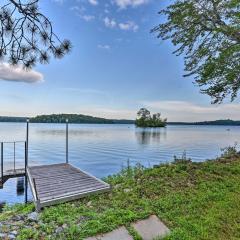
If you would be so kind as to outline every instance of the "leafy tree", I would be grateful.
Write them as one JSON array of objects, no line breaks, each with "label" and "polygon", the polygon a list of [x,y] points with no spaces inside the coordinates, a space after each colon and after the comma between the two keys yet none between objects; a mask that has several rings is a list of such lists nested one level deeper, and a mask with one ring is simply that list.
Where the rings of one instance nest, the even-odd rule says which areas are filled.
[{"label": "leafy tree", "polygon": [[69,40],[60,40],[53,30],[52,24],[48,18],[41,12],[38,6],[39,0],[5,0],[0,2],[0,21],[1,25],[0,32],[0,60],[7,60],[11,65],[21,64],[26,68],[31,68],[38,62],[45,64],[49,62],[50,55],[52,55],[56,58],[60,58],[70,51],[71,47],[71,44]]},{"label": "leafy tree", "polygon": [[197,85],[201,87],[201,92],[207,94],[212,97],[214,103],[221,103],[225,97],[231,96],[231,102],[237,97],[237,93],[240,87],[240,0],[174,0],[176,1],[165,9],[160,11],[163,21],[151,31],[157,33],[159,38],[163,40],[169,39],[177,48],[174,53],[177,55],[184,55],[186,76],[194,75]]},{"label": "leafy tree", "polygon": [[152,117],[150,111],[145,108],[141,108],[137,113],[137,118],[135,122],[136,126],[141,127],[165,127],[166,125],[167,119],[162,119],[160,113],[153,114]]},{"label": "leafy tree", "polygon": [[138,111],[137,115],[139,118],[150,119],[151,115],[150,116],[150,111],[145,108],[142,108]]}]

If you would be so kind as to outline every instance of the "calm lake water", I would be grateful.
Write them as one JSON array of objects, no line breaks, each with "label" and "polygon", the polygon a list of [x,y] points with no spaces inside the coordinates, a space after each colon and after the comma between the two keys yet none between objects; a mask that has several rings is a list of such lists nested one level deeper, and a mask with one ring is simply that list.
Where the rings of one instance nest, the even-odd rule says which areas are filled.
[{"label": "calm lake water", "polygon": [[[169,126],[164,129],[145,129],[137,128],[133,125],[111,125],[89,124],[73,124],[69,126],[69,162],[74,165],[98,177],[102,177],[119,172],[127,164],[128,158],[132,165],[140,163],[148,167],[158,164],[172,161],[174,155],[181,156],[185,150],[188,157],[195,161],[201,161],[214,158],[221,153],[220,149],[240,141],[240,127],[212,126]],[[29,161],[29,165],[49,164],[65,162],[65,124],[30,124]],[[26,128],[24,123],[0,123],[0,141],[12,141],[25,140]],[[0,202],[6,202],[10,204],[18,202],[24,202],[24,192],[16,193],[16,179],[11,179],[4,184],[4,188],[0,192]],[[4,147],[4,169],[9,169],[13,168],[13,144],[6,144]],[[24,145],[20,143],[16,145],[16,168],[20,168],[24,166]],[[31,193],[29,193],[29,199],[31,199]]]}]

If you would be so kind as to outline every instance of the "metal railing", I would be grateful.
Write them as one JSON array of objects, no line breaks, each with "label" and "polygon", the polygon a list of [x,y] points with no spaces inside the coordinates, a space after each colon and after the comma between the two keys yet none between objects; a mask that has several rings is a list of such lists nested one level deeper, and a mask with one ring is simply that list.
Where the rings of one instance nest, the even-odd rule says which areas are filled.
[{"label": "metal railing", "polygon": [[24,144],[24,166],[25,172],[26,174],[26,169],[28,164],[27,157],[28,159],[27,152],[27,141],[15,141],[11,142],[1,142],[1,173],[0,180],[1,178],[3,184],[4,180],[4,148],[7,143],[7,145],[11,144],[13,148],[13,158],[12,156],[13,162],[13,169],[9,169],[14,171],[13,172],[13,173],[16,172],[16,145],[19,144]]}]

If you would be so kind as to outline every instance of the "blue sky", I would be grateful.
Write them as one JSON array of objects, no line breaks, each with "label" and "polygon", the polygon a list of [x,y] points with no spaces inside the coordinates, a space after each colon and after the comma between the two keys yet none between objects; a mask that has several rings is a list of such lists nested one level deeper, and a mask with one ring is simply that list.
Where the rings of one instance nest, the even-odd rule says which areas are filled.
[{"label": "blue sky", "polygon": [[[149,0],[53,0],[49,1],[40,1],[41,10],[51,19],[56,33],[62,38],[70,39],[73,45],[72,52],[63,59],[59,60],[52,59],[49,65],[38,65],[31,71],[27,73],[12,69],[5,62],[0,68],[0,115],[23,116],[33,116],[37,114],[62,113],[79,113],[111,118],[125,118],[134,119],[137,111],[140,107],[146,107],[154,112],[160,112],[171,121],[189,121],[208,120],[224,118],[240,119],[239,106],[235,103],[226,103],[220,106],[214,106],[210,104],[211,99],[199,93],[199,88],[192,83],[194,79],[182,77],[184,68],[182,58],[172,55],[173,47],[170,42],[161,42],[154,34],[150,34],[150,30],[161,20],[157,12],[166,5],[169,1]],[[6,72],[12,77],[6,77]]]}]

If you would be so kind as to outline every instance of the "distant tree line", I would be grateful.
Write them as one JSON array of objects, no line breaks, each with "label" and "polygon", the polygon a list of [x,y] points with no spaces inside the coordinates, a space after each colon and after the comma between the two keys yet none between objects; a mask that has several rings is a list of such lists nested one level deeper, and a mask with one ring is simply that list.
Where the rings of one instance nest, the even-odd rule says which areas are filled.
[{"label": "distant tree line", "polygon": [[27,118],[25,117],[14,117],[4,116],[0,116],[0,122],[26,122]]},{"label": "distant tree line", "polygon": [[85,123],[92,124],[118,124],[116,123],[123,124],[130,124],[135,122],[131,120],[120,120],[108,119],[90,116],[86,115],[78,114],[52,114],[50,115],[41,115],[31,118],[30,121],[34,123],[65,123],[67,118],[70,124],[71,123],[77,123],[81,124]]},{"label": "distant tree line", "polygon": [[[234,126],[240,126],[240,120],[238,121],[229,119],[221,120],[210,121],[194,122],[166,122],[166,119],[161,119],[160,114],[153,114],[152,117],[150,113],[146,108],[145,110],[141,109],[138,113],[138,117],[135,122],[135,120],[124,120],[108,119],[95,117],[79,114],[63,114],[41,115],[30,118],[30,122],[35,123],[65,123],[67,118],[69,121],[69,123],[80,123],[111,124],[135,124],[140,127],[163,127],[167,125],[211,125]],[[26,122],[28,117],[18,117],[4,116],[0,116],[0,122]]]},{"label": "distant tree line", "polygon": [[240,121],[236,121],[228,119],[224,120],[220,120],[210,121],[194,122],[169,122],[166,124],[171,125],[211,125],[228,126],[240,126]]},{"label": "distant tree line", "polygon": [[[35,117],[29,118],[30,122],[35,123],[65,123],[67,118],[70,124],[71,123],[87,123],[92,124],[90,123],[97,124],[134,124],[135,122],[134,120],[120,119],[121,120],[115,119],[108,119],[90,116],[86,115],[78,114],[53,114],[49,115],[39,115]],[[0,116],[0,122],[26,122],[28,118],[26,117],[16,117],[4,116]]]},{"label": "distant tree line", "polygon": [[167,123],[167,119],[165,118],[166,119],[161,118],[161,114],[159,113],[158,113],[151,115],[150,111],[145,108],[141,108],[138,112],[137,114],[137,118],[135,122],[136,126],[139,127],[165,127]]},{"label": "distant tree line", "polygon": [[29,120],[33,123],[65,123],[67,118],[70,123],[111,123],[109,124],[113,123],[113,121],[107,119],[94,117],[80,114],[53,114],[49,115],[40,115],[32,118]]}]

